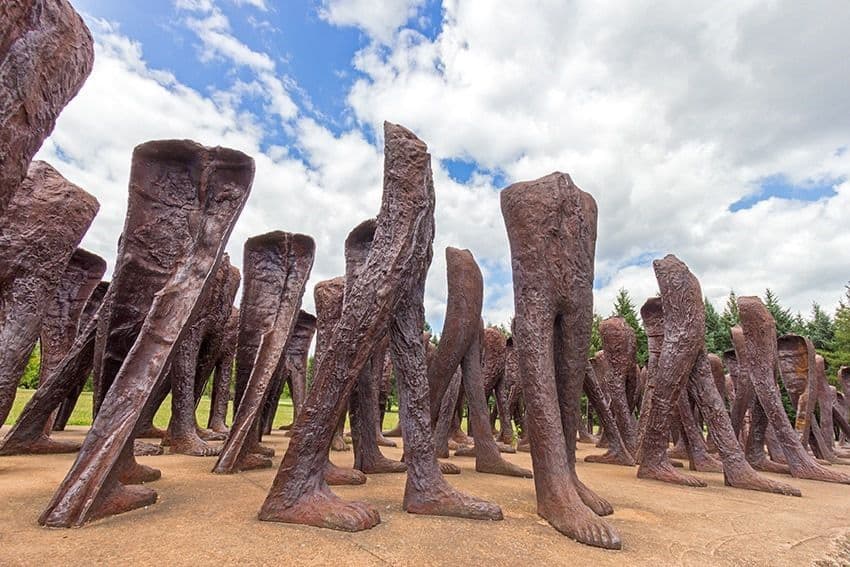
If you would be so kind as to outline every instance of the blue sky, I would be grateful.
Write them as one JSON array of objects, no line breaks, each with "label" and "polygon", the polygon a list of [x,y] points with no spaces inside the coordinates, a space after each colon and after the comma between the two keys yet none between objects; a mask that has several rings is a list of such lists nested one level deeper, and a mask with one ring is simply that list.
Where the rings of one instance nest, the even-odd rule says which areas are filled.
[{"label": "blue sky", "polygon": [[661,2],[653,9],[536,1],[505,5],[482,0],[150,0],[143,2],[72,0],[92,28],[97,44],[96,68],[78,97],[69,105],[40,156],[99,198],[103,209],[83,244],[112,262],[125,204],[130,152],[136,144],[157,137],[190,137],[207,144],[231,145],[256,157],[256,187],[228,248],[235,263],[241,262],[241,243],[250,235],[276,229],[306,232],[318,241],[312,283],[343,273],[341,245],[349,229],[378,210],[381,186],[382,120],[404,123],[430,145],[437,192],[435,256],[426,291],[426,314],[433,328],[440,329],[445,305],[445,246],[472,249],[485,275],[485,320],[506,323],[513,311],[509,253],[497,193],[509,183],[564,170],[598,201],[599,215],[594,310],[606,316],[619,287],[627,287],[638,304],[656,292],[650,261],[671,251],[683,259],[700,278],[706,295],[720,307],[730,288],[741,294],[760,294],[769,286],[793,309],[806,311],[812,300],[833,307],[842,293],[850,244],[840,211],[850,205],[848,68],[849,37],[840,23],[850,3],[834,2],[830,15],[794,4],[755,0],[734,4]]}]

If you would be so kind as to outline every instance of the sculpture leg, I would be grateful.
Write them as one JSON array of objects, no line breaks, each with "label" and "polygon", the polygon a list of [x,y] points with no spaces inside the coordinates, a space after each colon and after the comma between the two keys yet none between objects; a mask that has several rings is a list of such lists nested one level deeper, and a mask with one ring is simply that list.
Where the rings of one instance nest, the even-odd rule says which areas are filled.
[{"label": "sculpture leg", "polygon": [[200,342],[197,330],[193,328],[193,332],[185,337],[172,364],[171,370],[172,388],[172,412],[168,432],[171,452],[195,456],[214,456],[219,454],[221,447],[213,447],[199,437],[195,414],[195,390],[194,386],[197,361],[197,354]]},{"label": "sculpture leg", "polygon": [[680,394],[678,404],[680,420],[682,427],[682,433],[686,443],[688,458],[691,470],[706,472],[723,472],[723,464],[710,455],[700,428],[697,424],[691,407],[687,390],[683,389]]},{"label": "sculpture leg", "polygon": [[596,411],[603,425],[607,430],[617,432],[612,437],[607,450],[603,455],[588,455],[584,461],[626,466],[635,466],[635,460],[626,448],[620,436],[605,393],[598,382],[592,367],[588,363],[585,370],[584,390],[588,398],[588,402]]},{"label": "sculpture leg", "polygon": [[209,421],[208,428],[219,433],[228,433],[229,430],[225,422],[230,391],[230,379],[232,372],[232,358],[217,361],[215,368]]}]

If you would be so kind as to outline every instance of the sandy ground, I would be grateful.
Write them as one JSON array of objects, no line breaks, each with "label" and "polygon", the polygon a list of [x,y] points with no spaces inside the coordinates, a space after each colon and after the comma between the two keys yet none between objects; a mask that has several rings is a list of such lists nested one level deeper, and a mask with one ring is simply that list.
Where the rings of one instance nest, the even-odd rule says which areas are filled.
[{"label": "sandy ground", "polygon": [[[35,521],[71,464],[73,455],[51,456],[0,457],[0,565],[35,565],[55,563],[194,565],[235,563],[265,565],[512,565],[516,564],[575,565],[807,565],[831,556],[834,560],[817,564],[850,564],[850,554],[836,560],[850,533],[850,486],[792,480],[803,492],[802,499],[724,488],[721,474],[698,474],[710,487],[693,490],[635,478],[635,469],[586,463],[579,463],[579,477],[613,504],[616,511],[609,521],[619,530],[624,544],[622,552],[603,551],[578,544],[558,533],[535,514],[534,481],[475,473],[472,459],[454,457],[464,474],[448,478],[453,485],[502,505],[505,521],[489,522],[409,515],[401,510],[404,475],[373,475],[365,486],[338,488],[344,498],[366,500],[379,508],[383,522],[373,530],[357,534],[257,521],[256,516],[277,468],[223,477],[209,473],[215,459],[169,455],[139,458],[141,462],[163,469],[163,478],[152,485],[159,492],[159,502],[154,506],[71,530],[41,529]],[[278,450],[277,466],[288,442],[281,432],[275,432],[268,442]],[[507,455],[510,461],[530,467],[529,454]],[[337,464],[351,466],[351,452],[331,456]],[[81,439],[84,429],[76,428],[58,437]],[[581,444],[580,457],[599,450]],[[386,455],[399,459],[400,449],[386,449]]]}]

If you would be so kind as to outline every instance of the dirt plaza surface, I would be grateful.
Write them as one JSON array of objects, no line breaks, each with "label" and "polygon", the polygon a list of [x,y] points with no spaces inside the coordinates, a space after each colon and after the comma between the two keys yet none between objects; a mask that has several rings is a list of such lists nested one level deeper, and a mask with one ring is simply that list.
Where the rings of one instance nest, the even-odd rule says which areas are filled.
[{"label": "dirt plaza surface", "polygon": [[[160,499],[154,506],[92,523],[81,529],[44,529],[36,520],[72,463],[74,455],[0,457],[0,565],[28,565],[66,562],[71,558],[94,564],[149,564],[190,565],[235,563],[257,565],[503,565],[524,564],[563,565],[580,563],[592,565],[850,565],[847,539],[850,534],[850,486],[783,478],[803,491],[802,499],[724,487],[722,474],[694,473],[710,485],[699,490],[635,478],[635,468],[583,463],[583,457],[601,450],[579,443],[578,475],[589,486],[611,502],[616,511],[608,520],[622,534],[623,551],[606,551],[585,546],[559,534],[535,513],[534,480],[475,473],[472,458],[453,457],[450,461],[462,467],[462,475],[447,477],[452,485],[501,505],[505,521],[492,522],[410,515],[401,510],[404,474],[370,476],[366,486],[333,488],[342,498],[366,500],[379,508],[382,521],[375,529],[355,534],[291,525],[261,522],[255,519],[289,441],[280,430],[265,439],[276,451],[275,468],[232,475],[211,474],[215,459],[173,455],[139,458],[139,462],[162,469],[162,479],[149,485],[157,490]],[[82,440],[86,427],[71,427],[69,431],[55,434],[57,439]],[[352,466],[353,453],[332,453],[331,460],[342,466]],[[505,455],[510,462],[531,468],[530,454]],[[382,449],[387,457],[401,458],[401,449]]]}]

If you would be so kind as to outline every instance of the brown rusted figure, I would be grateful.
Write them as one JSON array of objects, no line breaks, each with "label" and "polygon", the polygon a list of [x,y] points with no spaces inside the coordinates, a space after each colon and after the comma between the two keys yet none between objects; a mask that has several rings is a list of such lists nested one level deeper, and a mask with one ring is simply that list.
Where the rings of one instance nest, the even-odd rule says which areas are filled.
[{"label": "brown rusted figure", "polygon": [[765,432],[769,423],[776,435],[791,475],[795,477],[829,482],[850,483],[850,476],[820,465],[808,454],[790,423],[783,407],[776,379],[779,368],[775,323],[770,313],[758,297],[739,297],[738,302],[743,340],[736,344],[737,356],[741,378],[750,380],[758,403],[753,403],[753,413],[750,433],[748,437],[748,454],[750,445],[763,445]]},{"label": "brown rusted figure", "polygon": [[78,92],[92,70],[94,53],[92,36],[82,19],[67,0],[4,0],[0,5],[0,218],[4,215],[13,197],[27,174],[30,162],[54,127],[59,113]]},{"label": "brown rusted figure", "polygon": [[513,271],[515,314],[513,338],[519,361],[526,412],[523,422],[529,433],[536,492],[538,513],[560,532],[582,543],[612,549],[621,548],[621,538],[611,526],[598,517],[598,513],[610,513],[612,507],[583,484],[576,475],[575,454],[577,427],[580,416],[580,394],[585,379],[592,318],[592,293],[597,217],[597,207],[592,197],[576,186],[568,175],[557,172],[534,181],[517,183],[501,191],[501,207],[509,238]]},{"label": "brown rusted figure", "polygon": [[221,474],[228,474],[251,469],[271,467],[269,455],[260,448],[262,410],[273,378],[284,359],[283,354],[296,323],[305,287],[312,267],[315,251],[315,242],[307,235],[276,231],[248,239],[245,244],[243,257],[244,286],[240,311],[240,324],[237,354],[237,372],[249,372],[249,377],[229,434],[213,472]]},{"label": "brown rusted figure", "polygon": [[626,466],[635,466],[635,459],[622,438],[617,421],[612,410],[608,392],[600,385],[604,381],[612,381],[609,376],[612,372],[604,352],[600,351],[589,360],[586,367],[583,388],[589,402],[599,417],[606,435],[606,445],[607,451],[601,455],[588,455],[584,461]]},{"label": "brown rusted figure", "polygon": [[66,422],[92,368],[95,338],[98,319],[98,310],[108,285],[102,281],[96,288],[84,311],[80,321],[81,327],[67,353],[52,371],[43,376],[39,387],[24,409],[17,421],[0,444],[0,454],[5,455],[32,453],[53,453],[79,449],[79,444],[59,443],[49,437],[49,424],[58,406],[64,408],[67,403],[71,405],[63,419],[62,426]]},{"label": "brown rusted figure", "polygon": [[494,418],[498,418],[500,424],[498,438],[501,443],[509,445],[513,443],[513,430],[509,405],[509,397],[510,389],[505,380],[505,368],[507,349],[507,338],[499,329],[487,326],[484,330],[483,343],[483,375],[485,391],[485,399],[489,399],[491,393],[495,399],[495,414],[491,414],[491,428],[496,424]]},{"label": "brown rusted figure", "polygon": [[233,371],[233,367],[237,344],[239,317],[239,309],[231,306],[231,311],[223,332],[222,344],[215,361],[210,414],[208,425],[209,430],[219,433],[228,433],[229,429],[226,424],[225,420],[230,399],[230,384]]},{"label": "brown rusted figure", "polygon": [[28,175],[16,192],[0,222],[0,354],[0,423],[4,422],[12,407],[18,383],[37,340],[46,308],[56,292],[65,269],[76,248],[98,211],[99,205],[95,198],[68,181],[47,163],[35,160],[31,165]]},{"label": "brown rusted figure", "polygon": [[[611,317],[600,322],[599,329],[606,360],[611,370],[603,380],[604,387],[610,399],[612,410],[616,419],[619,431],[626,448],[633,455],[637,448],[637,425],[631,406],[638,377],[636,337],[634,331],[622,317]],[[626,389],[628,384],[630,391]]]},{"label": "brown rusted figure", "polygon": [[[316,328],[316,317],[308,312],[301,310],[296,321],[296,325],[288,343],[284,357],[279,389],[273,390],[275,395],[270,406],[275,409],[278,404],[284,386],[288,384],[293,404],[293,421],[302,410],[307,388],[306,379],[309,350]],[[275,415],[275,410],[271,409],[266,417],[266,433],[270,432]],[[286,425],[280,429],[290,429]]]},{"label": "brown rusted figure", "polygon": [[[531,472],[504,460],[492,435],[482,373],[482,358],[481,347],[484,331],[481,319],[481,312],[483,304],[483,277],[470,251],[447,247],[446,252],[448,283],[448,293],[446,315],[440,341],[432,363],[428,368],[429,382],[433,387],[431,391],[431,424],[436,427],[444,398],[457,368],[461,367],[461,375],[470,410],[470,422],[475,440],[474,451],[477,472],[532,478]],[[449,440],[437,438],[438,451]],[[453,410],[456,398],[449,397],[448,409]]]},{"label": "brown rusted figure", "polygon": [[[662,259],[653,261],[653,265],[661,293],[660,301],[656,298],[649,300],[642,311],[648,335],[658,336],[657,317],[662,319],[663,338],[655,368],[650,364],[651,379],[654,383],[645,435],[641,440],[642,461],[637,476],[692,486],[706,486],[702,481],[674,470],[666,460],[667,430],[656,412],[669,414],[676,394],[687,394],[695,400],[713,436],[722,460],[725,485],[733,487],[796,496],[801,495],[798,489],[763,477],[750,466],[737,440],[724,404],[715,386],[704,344],[704,302],[699,282],[685,264],[671,254]],[[671,400],[667,392],[674,388],[674,396]]]},{"label": "brown rusted figure", "polygon": [[[228,238],[248,196],[254,172],[253,160],[243,153],[223,148],[208,148],[189,141],[169,141],[146,142],[134,150],[130,179],[130,198],[123,236],[119,245],[114,277],[101,311],[102,319],[110,322],[102,334],[108,337],[136,318],[128,316],[133,304],[126,302],[128,291],[154,295],[133,344],[114,376],[101,375],[111,385],[73,466],[39,519],[40,524],[52,527],[80,526],[94,519],[124,512],[156,502],[156,492],[146,487],[126,485],[144,478],[133,458],[133,438],[141,413],[154,389],[165,379],[172,359],[215,273]],[[118,353],[109,342],[102,351],[106,357]],[[158,285],[152,293],[147,287],[152,284]]]},{"label": "brown rusted figure", "polygon": [[436,460],[430,428],[425,353],[421,338],[424,321],[424,282],[432,254],[431,245],[434,233],[434,193],[427,147],[409,131],[397,125],[385,123],[384,192],[372,248],[359,276],[346,292],[339,321],[331,341],[318,361],[314,381],[304,408],[293,429],[293,436],[271,490],[259,513],[260,520],[297,523],[348,531],[368,529],[380,522],[378,511],[366,503],[344,501],[332,493],[322,478],[336,419],[343,413],[348,396],[381,338],[389,331],[391,352],[399,387],[402,428],[408,471],[403,508],[410,513],[459,516],[486,519],[502,519],[498,506],[460,494],[445,483]]},{"label": "brown rusted figure", "polygon": [[[55,419],[53,425],[53,431],[63,431],[75,408],[92,368],[93,362],[92,358],[93,348],[86,361],[85,366],[81,368],[78,379],[73,386],[69,388],[68,393],[55,413]],[[109,282],[101,281],[96,285],[87,302],[78,323],[77,336],[81,334],[98,310],[108,289]]]},{"label": "brown rusted figure", "polygon": [[[391,473],[406,472],[407,466],[403,463],[386,458],[380,451],[377,440],[377,435],[379,428],[378,391],[383,375],[384,361],[389,343],[388,338],[384,337],[380,340],[369,361],[361,372],[350,399],[350,412],[352,439],[355,459],[354,468],[366,474]],[[354,288],[357,279],[361,274],[370,252],[376,229],[376,220],[370,219],[355,227],[349,234],[345,242],[346,274],[345,293]]]},{"label": "brown rusted figure", "polygon": [[393,372],[390,354],[387,349],[382,367],[382,374],[378,397],[380,418],[379,416],[378,428],[376,434],[378,445],[388,447],[397,447],[397,443],[384,435],[383,430],[383,424],[386,411],[388,411],[389,398],[392,390],[393,382]]},{"label": "brown rusted figure", "polygon": [[211,445],[199,435],[199,429],[195,414],[195,395],[199,366],[204,365],[204,373],[208,376],[212,369],[211,364],[210,341],[217,341],[217,336],[226,322],[236,289],[232,284],[228,285],[232,267],[229,261],[229,257],[225,254],[211,280],[203,302],[191,325],[184,334],[171,365],[171,370],[168,377],[172,393],[171,404],[171,417],[168,427],[168,436],[163,441],[163,445],[169,445],[171,453],[184,454],[192,456],[213,456],[219,454],[220,448]]}]

